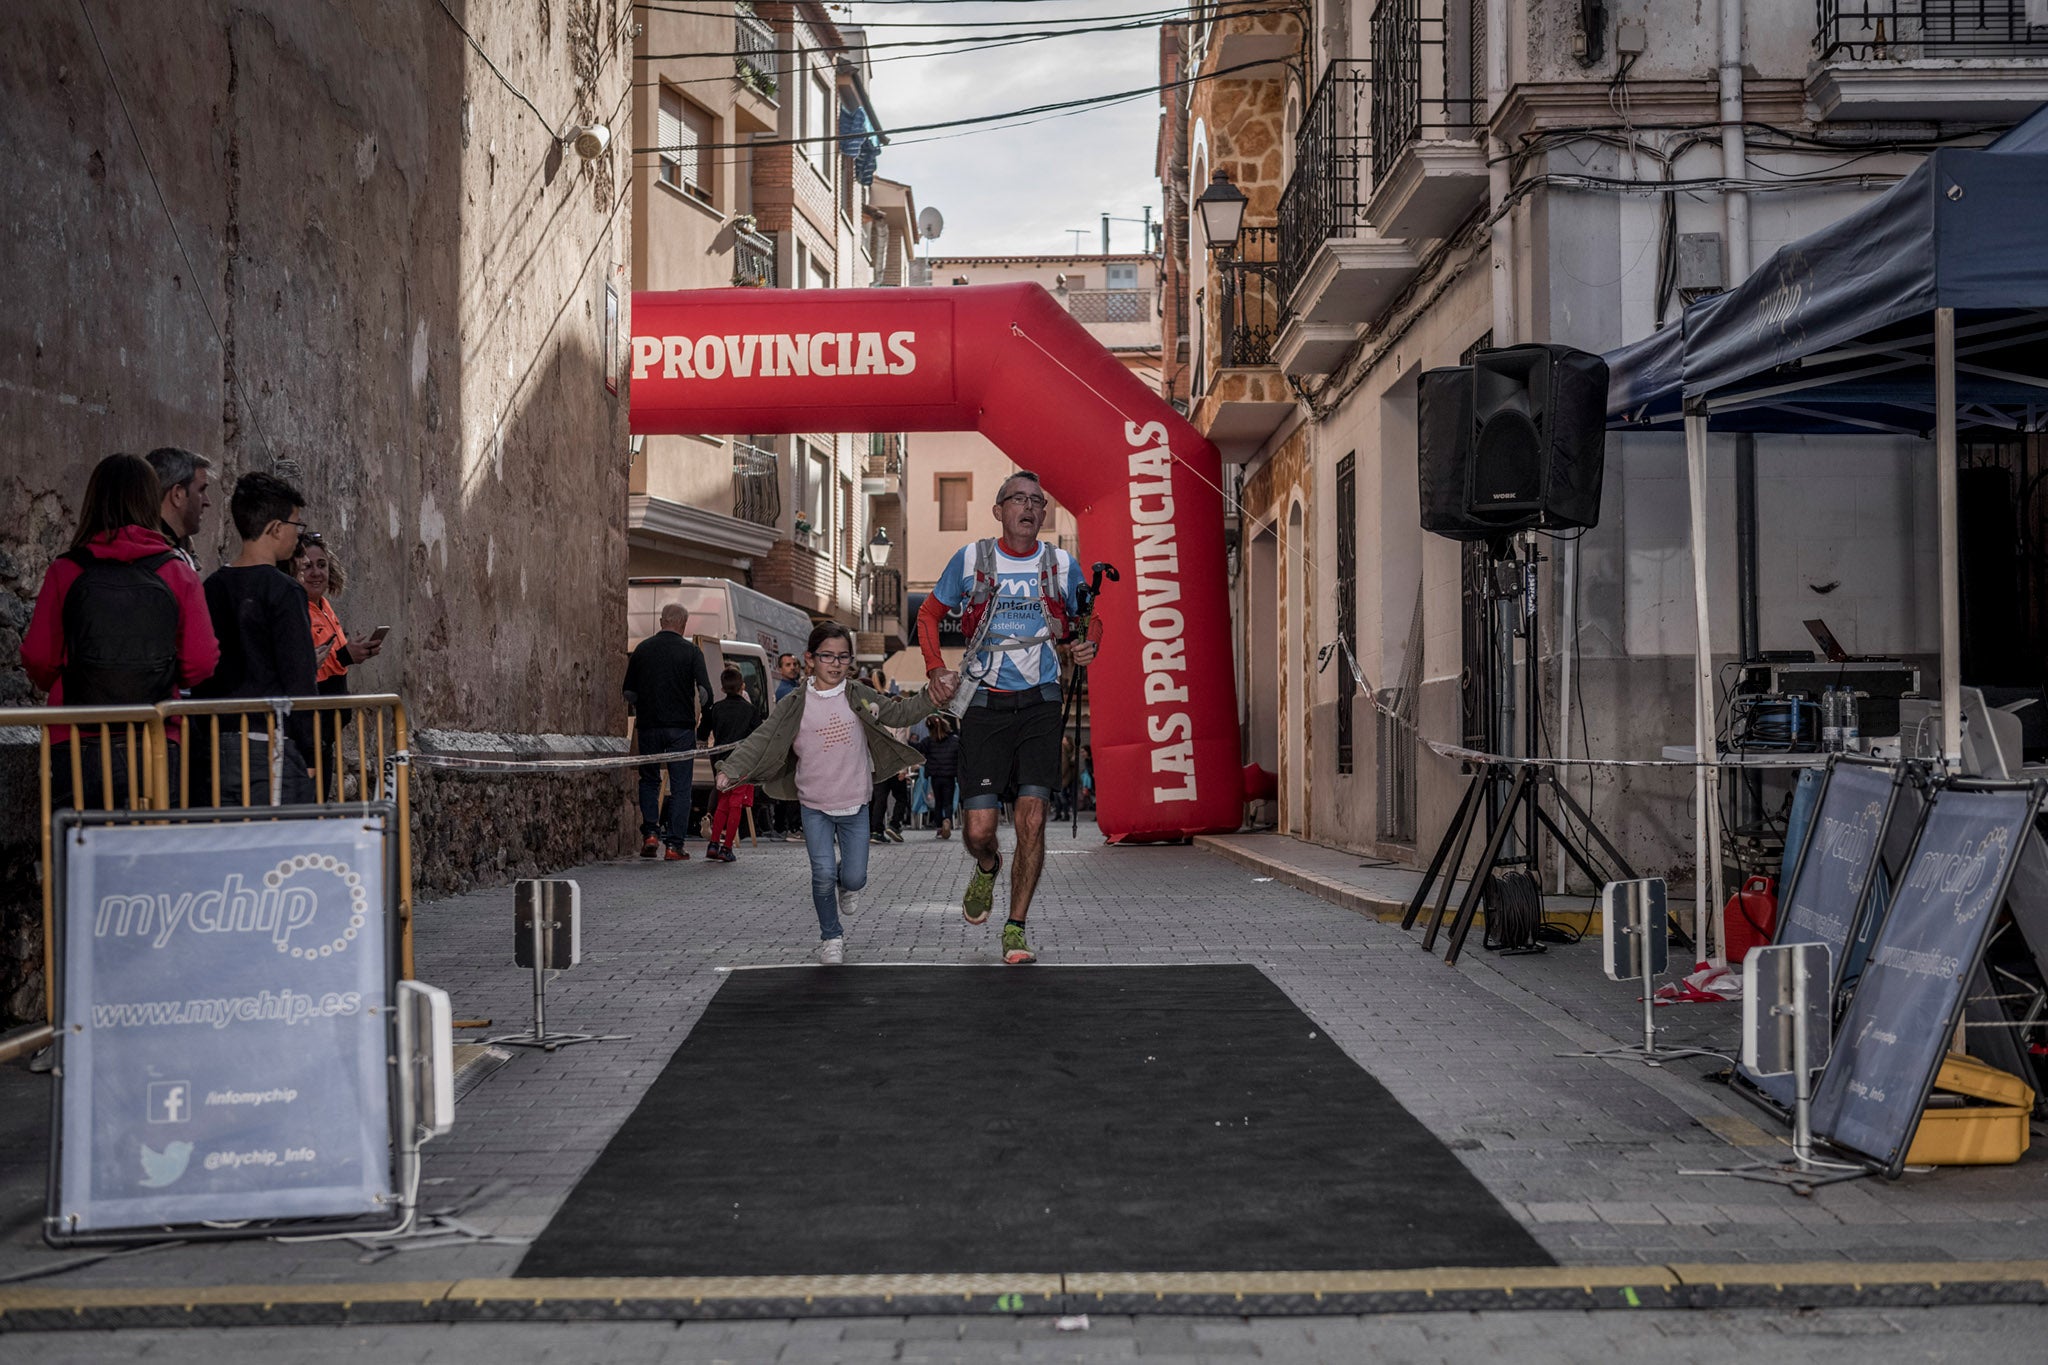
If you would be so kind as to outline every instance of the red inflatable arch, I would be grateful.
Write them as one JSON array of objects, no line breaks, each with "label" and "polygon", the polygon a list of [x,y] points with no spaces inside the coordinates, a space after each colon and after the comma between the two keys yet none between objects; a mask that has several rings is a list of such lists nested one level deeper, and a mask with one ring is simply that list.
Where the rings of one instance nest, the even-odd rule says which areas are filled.
[{"label": "red inflatable arch", "polygon": [[631,428],[638,434],[761,434],[978,430],[1017,462],[1040,473],[1048,490],[1078,515],[1082,562],[1108,561],[1123,575],[1098,600],[1104,642],[1089,676],[1099,824],[1111,840],[1156,840],[1239,827],[1242,818],[1240,746],[1229,630],[1219,455],[1214,446],[1138,380],[1039,286],[1025,284],[913,289],[818,291],[740,289],[636,294],[632,306]]}]

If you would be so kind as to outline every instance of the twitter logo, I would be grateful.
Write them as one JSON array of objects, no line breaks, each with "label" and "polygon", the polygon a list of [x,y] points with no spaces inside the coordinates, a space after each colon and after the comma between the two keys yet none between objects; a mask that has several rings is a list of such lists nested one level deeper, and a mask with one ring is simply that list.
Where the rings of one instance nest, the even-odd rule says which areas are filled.
[{"label": "twitter logo", "polygon": [[150,1188],[163,1188],[176,1182],[185,1172],[194,1146],[189,1140],[168,1143],[161,1153],[144,1143],[141,1148],[141,1159],[145,1174],[141,1184]]}]

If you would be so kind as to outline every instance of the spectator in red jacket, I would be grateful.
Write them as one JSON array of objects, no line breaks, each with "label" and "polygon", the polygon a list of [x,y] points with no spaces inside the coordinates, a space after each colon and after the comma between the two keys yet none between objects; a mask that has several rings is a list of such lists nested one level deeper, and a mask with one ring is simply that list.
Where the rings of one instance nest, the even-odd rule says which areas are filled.
[{"label": "spectator in red jacket", "polygon": [[[69,551],[52,563],[44,578],[20,653],[31,683],[48,692],[51,705],[151,705],[209,678],[219,661],[219,650],[199,578],[160,533],[160,485],[150,463],[135,455],[115,454],[99,462],[87,482],[79,526]],[[97,731],[86,734],[87,805],[100,804]],[[126,805],[125,737],[116,743],[117,804]],[[62,804],[69,804],[69,759],[54,763]],[[52,730],[54,741],[69,742],[67,727]]]}]

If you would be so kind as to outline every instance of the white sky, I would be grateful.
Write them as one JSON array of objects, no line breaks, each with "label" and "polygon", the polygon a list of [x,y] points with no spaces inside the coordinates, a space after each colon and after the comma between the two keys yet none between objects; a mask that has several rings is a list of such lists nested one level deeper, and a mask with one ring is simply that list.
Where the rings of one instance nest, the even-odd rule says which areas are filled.
[{"label": "white sky", "polygon": [[[918,208],[937,207],[945,217],[944,235],[928,247],[934,256],[1072,253],[1077,239],[1065,229],[1086,229],[1077,251],[1099,252],[1101,214],[1140,220],[1146,206],[1160,219],[1160,188],[1153,169],[1159,114],[1155,93],[1126,103],[1065,115],[1025,126],[959,130],[946,134],[906,134],[882,150],[877,174],[911,185]],[[1043,21],[1011,26],[1017,32],[1167,10],[1171,0],[1029,0],[1025,3],[889,3],[857,0],[832,12],[843,22],[864,25],[873,50],[870,92],[883,124],[894,129],[1157,85],[1158,24],[1123,31],[1038,40],[980,51],[882,47],[889,42],[973,34],[995,36],[1003,30],[973,27],[972,20]],[[1117,253],[1142,250],[1141,224],[1112,222],[1111,248]],[[946,24],[918,29],[885,27],[890,22]]]}]

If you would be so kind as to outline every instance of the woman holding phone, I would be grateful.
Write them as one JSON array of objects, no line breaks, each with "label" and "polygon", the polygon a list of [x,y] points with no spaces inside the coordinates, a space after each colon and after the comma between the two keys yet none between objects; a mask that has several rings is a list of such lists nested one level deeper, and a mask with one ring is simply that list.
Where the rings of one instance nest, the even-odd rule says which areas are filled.
[{"label": "woman holding phone", "polygon": [[[320,695],[346,695],[349,691],[347,669],[378,655],[389,627],[381,627],[366,638],[352,643],[341,625],[331,599],[345,588],[344,566],[331,554],[320,532],[305,532],[290,564],[292,575],[306,591],[316,659],[315,689]],[[331,720],[316,716],[323,773],[335,773],[334,752],[341,727],[349,721],[347,712],[336,712]]]}]

